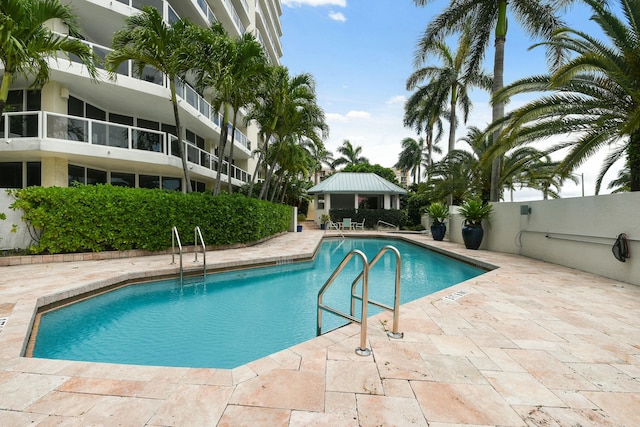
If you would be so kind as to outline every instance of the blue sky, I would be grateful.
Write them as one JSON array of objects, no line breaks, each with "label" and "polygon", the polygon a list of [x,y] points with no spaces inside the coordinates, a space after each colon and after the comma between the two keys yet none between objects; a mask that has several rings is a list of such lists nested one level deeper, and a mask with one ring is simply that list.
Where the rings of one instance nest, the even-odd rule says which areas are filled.
[{"label": "blue sky", "polygon": [[[283,30],[282,42],[284,54],[281,63],[288,67],[292,75],[306,72],[312,74],[316,80],[319,105],[324,109],[331,134],[325,145],[337,156],[336,148],[346,139],[363,148],[363,155],[373,162],[390,168],[397,161],[403,137],[418,137],[413,130],[404,127],[402,123],[404,103],[410,92],[405,90],[406,79],[415,70],[414,59],[417,42],[430,20],[447,5],[449,1],[437,0],[424,7],[419,7],[410,0],[282,0],[283,12],[281,19]],[[527,51],[534,42],[522,33],[517,22],[512,20],[507,37],[505,57],[505,85],[521,77],[547,72],[543,48]],[[476,90],[472,96],[474,106],[467,124],[483,128],[492,120],[488,94]],[[597,28],[588,19],[590,14],[585,8],[574,6],[564,19],[575,28],[586,29]],[[600,165],[600,157],[586,164],[577,173],[585,173],[585,195],[593,194],[593,183]],[[568,183],[563,190],[563,197],[580,196],[580,186]],[[516,200],[541,198],[540,193],[524,191],[516,195]],[[484,68],[491,72],[493,64],[493,52],[489,51]],[[520,105],[526,99],[513,99],[512,106]],[[447,128],[445,135],[439,146],[446,149]],[[466,130],[458,129],[457,138],[464,136]]]}]

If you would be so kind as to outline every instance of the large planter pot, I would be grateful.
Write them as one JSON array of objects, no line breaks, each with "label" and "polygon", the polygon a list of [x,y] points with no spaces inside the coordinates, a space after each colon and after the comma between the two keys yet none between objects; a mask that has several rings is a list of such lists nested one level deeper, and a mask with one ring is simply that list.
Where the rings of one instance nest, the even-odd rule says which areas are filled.
[{"label": "large planter pot", "polygon": [[446,226],[443,222],[439,224],[434,224],[430,226],[432,236],[434,240],[438,241],[442,241],[445,235],[446,231]]},{"label": "large planter pot", "polygon": [[462,229],[462,235],[464,243],[466,248],[476,250],[480,247],[483,237],[483,229],[481,225],[465,225]]},{"label": "large planter pot", "polygon": [[297,225],[297,232],[302,232],[303,226],[301,225]]},{"label": "large planter pot", "polygon": [[320,229],[322,230],[326,230],[326,225],[327,224],[323,223],[321,224],[320,225]]}]

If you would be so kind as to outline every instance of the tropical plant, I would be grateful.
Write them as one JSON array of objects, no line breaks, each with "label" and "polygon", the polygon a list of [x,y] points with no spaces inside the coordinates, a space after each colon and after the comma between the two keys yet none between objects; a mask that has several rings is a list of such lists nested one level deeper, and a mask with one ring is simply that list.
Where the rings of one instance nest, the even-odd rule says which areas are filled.
[{"label": "tropical plant", "polygon": [[414,183],[419,184],[422,175],[421,168],[424,164],[427,168],[431,165],[431,156],[432,152],[441,153],[440,148],[432,145],[426,148],[426,140],[422,137],[418,137],[418,139],[407,137],[401,141],[402,150],[394,167],[412,174]]},{"label": "tropical plant", "polygon": [[[2,82],[0,86],[0,118],[4,112],[11,84],[17,77],[22,76],[32,81],[31,87],[40,87],[49,81],[49,71],[48,58],[58,58],[59,53],[70,59],[70,54],[78,57],[86,67],[90,77],[96,80],[97,74],[95,63],[96,58],[89,46],[78,39],[80,32],[76,17],[68,5],[64,5],[58,0],[0,0],[0,61],[3,66]],[[68,28],[68,35],[56,34],[45,24],[52,19],[59,19]]]},{"label": "tropical plant", "polygon": [[178,148],[182,163],[187,193],[192,191],[191,182],[182,137],[182,127],[180,119],[176,89],[176,81],[183,78],[192,67],[192,56],[189,51],[194,45],[190,40],[194,40],[198,30],[196,26],[185,20],[180,19],[169,25],[165,22],[157,9],[146,5],[141,13],[130,16],[125,19],[125,27],[114,34],[112,44],[113,50],[105,57],[105,67],[114,79],[117,75],[118,68],[124,61],[132,60],[137,74],[141,76],[145,67],[150,66],[162,72],[168,80],[174,116]]},{"label": "tropical plant", "polygon": [[393,169],[384,167],[379,164],[360,163],[358,164],[351,164],[342,169],[342,172],[367,173],[373,173],[394,184],[399,185],[401,184],[398,181],[397,177]]},{"label": "tropical plant", "polygon": [[203,46],[199,51],[200,55],[193,58],[195,63],[193,67],[197,76],[198,88],[202,91],[212,88],[213,98],[211,103],[214,111],[222,111],[222,122],[218,147],[219,160],[217,173],[218,177],[214,190],[214,195],[219,195],[224,164],[223,159],[227,150],[229,128],[226,124],[231,122],[231,140],[227,172],[228,180],[228,192],[232,193],[232,174],[231,169],[234,158],[235,137],[240,110],[257,102],[260,88],[259,82],[265,79],[267,72],[267,60],[263,48],[251,33],[246,33],[237,38],[230,37],[221,23],[214,23],[208,28],[203,30],[202,37]]},{"label": "tropical plant", "polygon": [[468,93],[471,88],[481,88],[489,90],[492,84],[492,78],[478,68],[469,68],[467,64],[471,55],[472,33],[470,27],[465,26],[459,38],[457,51],[453,52],[445,42],[437,40],[430,44],[420,44],[420,50],[416,55],[416,64],[424,63],[427,56],[432,55],[443,62],[441,66],[429,65],[415,71],[407,80],[407,90],[414,90],[420,82],[427,80],[429,84],[418,89],[417,96],[429,95],[429,105],[433,110],[430,115],[437,118],[448,105],[449,116],[448,120],[450,124],[448,146],[448,152],[454,151],[455,147],[458,108],[461,107],[463,113],[462,122],[466,123],[472,104]]},{"label": "tropical plant", "polygon": [[340,166],[345,165],[358,164],[365,163],[369,163],[369,160],[365,157],[362,156],[362,147],[358,146],[354,146],[349,140],[344,140],[341,146],[337,147],[337,152],[341,154],[342,156],[338,158],[333,162],[332,166],[334,169]]},{"label": "tropical plant", "polygon": [[[328,127],[325,122],[324,111],[318,106],[315,91],[315,83],[311,75],[305,73],[291,77],[286,67],[275,67],[265,83],[259,96],[259,103],[255,105],[248,118],[255,121],[259,124],[264,143],[264,154],[256,167],[255,178],[261,164],[266,163],[265,179],[261,188],[259,199],[267,198],[273,174],[276,170],[283,145],[277,144],[271,149],[269,144],[289,138],[297,141],[308,140],[319,143],[328,136]],[[250,186],[250,195],[253,187]]]},{"label": "tropical plant", "polygon": [[548,152],[568,150],[558,169],[563,176],[569,176],[572,171],[604,147],[614,147],[602,164],[596,184],[597,195],[605,174],[619,159],[627,158],[630,174],[629,191],[640,191],[640,88],[640,0],[620,0],[623,19],[617,16],[599,0],[584,0],[593,10],[592,20],[598,24],[608,40],[603,42],[587,32],[563,27],[554,32],[550,40],[539,44],[566,49],[576,54],[573,58],[550,74],[526,78],[515,82],[496,95],[495,102],[501,102],[515,94],[529,92],[542,92],[547,94],[512,112],[503,133],[504,141],[498,149],[503,152],[513,146],[532,142],[552,136],[572,134],[575,138],[554,145]]},{"label": "tropical plant", "polygon": [[465,219],[465,223],[471,225],[480,225],[483,219],[489,218],[493,210],[493,205],[484,202],[480,199],[469,199],[462,203],[459,208],[459,214]]},{"label": "tropical plant", "polygon": [[439,202],[433,202],[429,206],[425,208],[425,212],[429,215],[435,225],[444,223],[444,222],[449,215],[449,210],[447,206],[443,203]]},{"label": "tropical plant", "polygon": [[[553,3],[526,0],[458,0],[451,2],[447,8],[431,21],[426,29],[420,42],[420,49],[425,52],[432,46],[447,36],[460,31],[467,26],[473,29],[468,66],[469,71],[479,69],[490,43],[492,31],[494,31],[495,48],[492,93],[495,93],[503,87],[504,73],[505,46],[507,31],[507,5],[517,21],[521,22],[525,31],[531,36],[546,38],[562,24],[555,14],[557,8],[569,4],[573,0],[559,0]],[[490,200],[498,201],[500,197],[499,174],[501,167],[501,156],[497,155],[493,161],[490,188]],[[493,123],[504,117],[504,102],[494,102],[492,115]],[[556,65],[562,58],[561,50],[553,49],[549,56]],[[492,143],[499,143],[499,129],[493,134]],[[418,5],[426,5],[433,0],[413,0]]]},{"label": "tropical plant", "polygon": [[317,144],[319,143],[306,139],[302,144],[307,151],[312,161],[312,167],[314,178],[314,183],[318,185],[319,173],[322,169],[323,165],[326,165],[330,167],[334,160],[332,152],[327,150],[323,143]]}]

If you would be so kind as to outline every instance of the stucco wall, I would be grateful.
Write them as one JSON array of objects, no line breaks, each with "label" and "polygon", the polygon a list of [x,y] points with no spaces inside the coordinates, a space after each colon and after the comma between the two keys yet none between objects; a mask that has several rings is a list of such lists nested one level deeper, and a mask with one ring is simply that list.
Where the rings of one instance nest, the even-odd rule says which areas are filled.
[{"label": "stucco wall", "polygon": [[[0,250],[15,249],[23,249],[30,246],[32,239],[25,225],[21,219],[22,215],[22,211],[15,211],[8,208],[15,201],[11,196],[7,194],[6,189],[0,189],[0,212],[5,213],[8,218],[4,221],[0,221]],[[13,225],[17,225],[15,232],[12,233]]]},{"label": "stucco wall", "polygon": [[[626,193],[597,196],[541,201],[505,203],[494,204],[494,212],[489,220],[484,222],[485,235],[480,249],[518,254],[571,267],[640,286],[640,193]],[[611,249],[619,233],[626,233],[629,240],[631,258],[623,263],[614,258]],[[452,218],[449,225],[449,240],[462,243],[461,231],[463,218],[456,214]],[[532,209],[529,215],[521,215],[521,205],[526,205]]]}]

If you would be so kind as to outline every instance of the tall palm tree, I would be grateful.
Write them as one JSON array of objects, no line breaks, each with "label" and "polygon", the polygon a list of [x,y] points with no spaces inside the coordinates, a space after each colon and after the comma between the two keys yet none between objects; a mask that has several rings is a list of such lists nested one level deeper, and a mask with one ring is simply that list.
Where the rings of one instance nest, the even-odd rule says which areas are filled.
[{"label": "tall palm tree", "polygon": [[431,156],[432,152],[441,153],[440,147],[434,146],[426,147],[426,139],[422,137],[418,137],[418,139],[407,137],[402,140],[402,150],[394,167],[411,173],[413,177],[413,182],[419,184],[422,176],[421,167],[430,168],[432,161]]},{"label": "tall palm tree", "polygon": [[257,102],[259,88],[259,82],[265,78],[267,71],[267,59],[261,45],[252,34],[247,33],[237,38],[231,38],[220,23],[215,23],[209,28],[204,30],[203,41],[206,45],[200,51],[201,55],[196,56],[194,67],[200,89],[208,88],[213,89],[212,107],[216,111],[222,111],[223,116],[218,149],[219,158],[218,167],[218,179],[215,186],[214,195],[219,194],[221,186],[224,158],[229,137],[229,131],[227,123],[231,122],[231,141],[227,173],[228,177],[228,192],[232,193],[232,166],[234,158],[234,141],[237,125],[238,115],[241,109]]},{"label": "tall palm tree", "polygon": [[[270,156],[270,145],[280,137],[281,121],[289,110],[303,109],[316,103],[315,84],[312,76],[306,73],[290,76],[288,69],[282,65],[269,68],[270,72],[263,82],[258,96],[259,102],[253,106],[248,117],[256,122],[260,128],[260,135],[263,142],[263,146],[250,184],[249,195],[253,193],[253,186],[260,170],[273,156]],[[267,186],[263,184],[259,198],[263,198]],[[264,176],[270,173],[268,168]]]},{"label": "tall palm tree", "polygon": [[[75,54],[87,68],[89,74],[92,79],[98,78],[95,63],[95,56],[88,45],[73,37],[79,36],[79,29],[76,17],[72,12],[69,6],[63,4],[58,0],[0,0],[0,60],[3,65],[3,71],[2,82],[0,86],[0,117],[2,117],[6,104],[11,83],[20,75],[33,80],[32,87],[40,87],[49,81],[49,70],[48,59],[57,59],[59,52],[68,57]],[[51,19],[58,19],[68,27],[69,35],[61,35],[54,32],[44,24]]]},{"label": "tall palm tree", "polygon": [[314,183],[318,185],[318,181],[319,177],[318,174],[322,169],[323,165],[331,166],[334,160],[333,158],[333,154],[331,151],[327,150],[323,143],[319,144],[311,140],[307,140],[303,141],[302,145],[307,151],[309,155],[312,160],[312,169],[314,176]]},{"label": "tall palm tree", "polygon": [[284,106],[283,113],[279,118],[275,128],[275,133],[278,137],[278,141],[272,153],[263,185],[261,191],[260,198],[266,197],[271,181],[274,172],[288,144],[293,143],[300,144],[302,141],[309,140],[316,144],[321,144],[324,139],[328,136],[328,127],[325,120],[324,112],[319,106],[316,101],[315,94],[315,88],[311,87],[313,95],[312,99],[302,105],[288,98]]},{"label": "tall palm tree", "polygon": [[[425,52],[439,40],[462,29],[468,25],[474,30],[470,50],[469,70],[479,69],[490,42],[493,29],[495,51],[493,69],[493,79],[492,94],[503,88],[504,72],[505,45],[507,32],[507,20],[508,10],[522,25],[524,30],[533,37],[548,37],[561,23],[555,14],[556,10],[553,6],[559,7],[571,3],[573,0],[558,0],[553,3],[527,0],[460,0],[452,0],[448,7],[429,23],[420,42],[420,46]],[[501,157],[496,155],[492,167],[490,197],[491,201],[499,201],[499,176]],[[504,115],[504,102],[494,102],[492,114],[493,122],[500,120]],[[561,50],[554,50],[549,54],[556,65],[562,58]],[[493,143],[498,143],[500,134],[499,129],[493,134]],[[433,0],[413,0],[418,5],[425,5]]]},{"label": "tall palm tree", "polygon": [[184,20],[179,20],[170,25],[165,22],[156,8],[145,6],[141,14],[136,14],[126,18],[124,28],[114,34],[112,44],[113,50],[105,57],[105,67],[115,79],[119,65],[131,59],[137,71],[140,75],[146,66],[152,66],[164,74],[168,80],[175,122],[179,152],[181,158],[187,192],[192,192],[192,187],[182,137],[182,128],[180,120],[176,90],[176,80],[183,77],[191,69],[193,62],[187,50],[193,44],[188,41],[193,39],[197,32],[197,27]]},{"label": "tall palm tree", "polygon": [[[468,94],[469,90],[475,87],[490,90],[492,83],[491,77],[478,68],[471,68],[467,66],[471,52],[472,33],[470,27],[465,27],[460,36],[456,53],[452,52],[450,48],[445,42],[438,40],[429,45],[421,45],[421,49],[416,55],[416,64],[423,63],[428,55],[433,54],[438,59],[442,61],[442,65],[429,65],[415,71],[407,80],[407,90],[414,90],[421,81],[428,80],[429,84],[418,89],[418,97],[421,93],[429,98],[431,108],[443,110],[448,103],[449,114],[448,120],[450,124],[448,146],[448,151],[453,151],[455,147],[458,108],[461,107],[463,113],[462,122],[466,123],[472,104]],[[438,112],[434,110],[431,115],[438,116]]]},{"label": "tall palm tree", "polygon": [[559,166],[560,173],[564,176],[569,176],[573,169],[580,165],[599,150],[607,146],[613,148],[603,162],[597,182],[596,194],[605,174],[615,162],[626,157],[630,171],[630,191],[640,191],[640,60],[640,0],[620,0],[623,19],[617,16],[599,0],[584,0],[593,10],[592,20],[598,24],[608,40],[602,41],[585,32],[568,28],[557,29],[549,41],[540,44],[564,48],[576,54],[572,59],[549,75],[537,76],[523,79],[512,84],[497,95],[496,100],[500,102],[517,93],[532,92],[549,93],[512,112],[504,131],[504,142],[501,151],[516,145],[529,143],[555,135],[576,135],[571,140],[553,146],[549,151],[569,150]]},{"label": "tall palm tree", "polygon": [[[438,141],[442,138],[443,132],[442,118],[451,118],[446,107],[441,108],[434,105],[433,98],[430,91],[422,91],[420,87],[416,92],[410,96],[405,105],[404,125],[412,128],[419,134],[425,131],[425,144],[427,152],[426,163],[427,179],[429,169],[433,163],[433,152],[440,153],[443,151],[437,146]],[[430,84],[427,86],[436,87]]]},{"label": "tall palm tree", "polygon": [[361,155],[362,153],[362,147],[358,146],[354,146],[349,140],[344,140],[341,146],[337,148],[338,153],[342,155],[333,162],[332,166],[335,170],[338,166],[365,163],[369,163],[369,160]]}]

